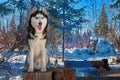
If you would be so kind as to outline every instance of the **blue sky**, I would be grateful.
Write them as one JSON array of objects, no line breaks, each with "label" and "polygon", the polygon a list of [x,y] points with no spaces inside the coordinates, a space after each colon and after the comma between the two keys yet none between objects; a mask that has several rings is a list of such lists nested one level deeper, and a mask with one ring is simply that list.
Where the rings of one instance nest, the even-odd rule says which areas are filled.
[{"label": "blue sky", "polygon": [[8,1],[6,0],[0,0],[0,3]]}]

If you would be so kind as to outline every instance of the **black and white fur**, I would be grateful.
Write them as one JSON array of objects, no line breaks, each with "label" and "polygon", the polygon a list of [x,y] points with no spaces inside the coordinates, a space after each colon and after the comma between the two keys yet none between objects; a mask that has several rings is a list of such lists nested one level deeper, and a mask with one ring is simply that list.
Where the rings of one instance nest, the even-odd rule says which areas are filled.
[{"label": "black and white fur", "polygon": [[[47,34],[48,18],[48,16],[47,16],[45,8],[41,8],[43,9],[40,11],[39,11],[35,8],[34,7],[33,12],[30,17],[29,21],[28,32],[28,39],[29,51],[29,55],[27,57],[27,61],[28,65],[27,63],[28,70],[27,68],[28,72],[30,72],[36,70],[46,71],[47,66],[48,62],[48,56],[46,52],[46,47],[45,49],[46,45],[46,43],[47,37],[46,39]],[[39,25],[43,26],[42,27],[42,28],[40,31],[38,28]]]}]

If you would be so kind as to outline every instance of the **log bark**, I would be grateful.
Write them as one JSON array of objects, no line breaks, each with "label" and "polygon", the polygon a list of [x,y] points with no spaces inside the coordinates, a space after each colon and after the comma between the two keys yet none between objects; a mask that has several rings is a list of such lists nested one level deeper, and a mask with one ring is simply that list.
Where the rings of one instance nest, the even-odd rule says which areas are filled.
[{"label": "log bark", "polygon": [[35,72],[24,72],[23,79],[24,80],[52,80],[52,71],[48,71],[44,72],[37,71]]},{"label": "log bark", "polygon": [[23,80],[76,80],[75,69],[52,69],[51,71],[43,72],[38,71],[36,72],[24,72],[23,76]]},{"label": "log bark", "polygon": [[54,69],[53,72],[53,79],[51,80],[76,80],[75,69]]}]

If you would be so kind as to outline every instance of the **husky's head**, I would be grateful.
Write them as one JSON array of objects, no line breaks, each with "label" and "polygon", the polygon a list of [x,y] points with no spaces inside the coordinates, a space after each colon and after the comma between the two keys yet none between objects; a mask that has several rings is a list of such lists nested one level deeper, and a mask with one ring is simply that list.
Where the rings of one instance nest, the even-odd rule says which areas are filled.
[{"label": "husky's head", "polygon": [[48,16],[47,16],[45,8],[43,7],[41,11],[39,11],[35,8],[37,7],[33,8],[33,11],[30,17],[29,26],[33,27],[31,28],[34,29],[35,32],[39,33],[43,32],[41,33],[44,33],[46,26],[47,28],[48,20]]}]

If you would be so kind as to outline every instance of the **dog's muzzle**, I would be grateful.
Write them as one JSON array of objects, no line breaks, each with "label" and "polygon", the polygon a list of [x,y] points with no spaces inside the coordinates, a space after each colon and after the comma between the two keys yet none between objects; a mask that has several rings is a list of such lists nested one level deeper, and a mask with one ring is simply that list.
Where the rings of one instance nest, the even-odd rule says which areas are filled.
[{"label": "dog's muzzle", "polygon": [[41,30],[42,28],[42,22],[39,22],[38,30]]}]

